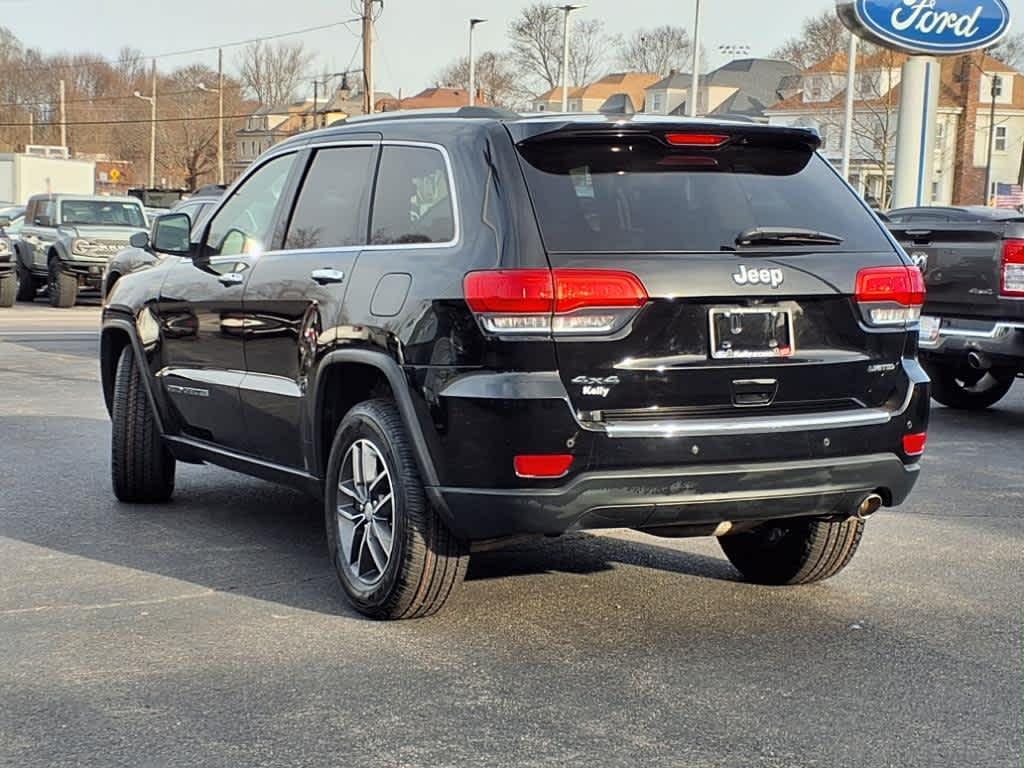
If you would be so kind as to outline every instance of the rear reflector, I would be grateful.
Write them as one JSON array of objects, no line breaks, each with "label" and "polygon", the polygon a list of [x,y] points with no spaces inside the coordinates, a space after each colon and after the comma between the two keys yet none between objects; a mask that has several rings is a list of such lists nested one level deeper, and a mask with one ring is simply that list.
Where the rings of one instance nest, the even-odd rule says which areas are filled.
[{"label": "rear reflector", "polygon": [[1024,297],[1024,240],[1018,239],[1014,239],[1005,241],[1002,259],[1001,286],[1001,294],[1005,296]]},{"label": "rear reflector", "polygon": [[927,432],[916,433],[904,435],[902,439],[904,453],[909,456],[919,456],[924,453],[927,440]]},{"label": "rear reflector", "polygon": [[865,312],[865,318],[872,326],[907,326],[919,320],[925,297],[925,285],[921,272],[915,267],[900,266],[862,269],[856,275],[855,299]]},{"label": "rear reflector", "polygon": [[470,272],[464,279],[464,290],[468,306],[479,318],[485,330],[502,335],[593,334],[607,334],[621,329],[646,302],[648,297],[645,288],[636,276],[629,272],[608,270],[556,269],[525,269]]},{"label": "rear reflector", "polygon": [[559,478],[565,476],[573,462],[574,456],[567,454],[547,454],[545,455],[518,455],[514,457],[514,469],[517,476],[523,478]]},{"label": "rear reflector", "polygon": [[729,135],[705,133],[668,133],[665,137],[666,141],[671,145],[675,146],[698,147],[705,147],[712,148],[719,147],[726,143],[729,139]]}]

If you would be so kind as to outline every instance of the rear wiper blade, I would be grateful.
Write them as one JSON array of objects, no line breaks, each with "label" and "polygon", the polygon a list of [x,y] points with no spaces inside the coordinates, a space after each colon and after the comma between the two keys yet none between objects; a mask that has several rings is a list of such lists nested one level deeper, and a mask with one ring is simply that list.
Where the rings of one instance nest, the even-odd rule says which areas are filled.
[{"label": "rear wiper blade", "polygon": [[839,245],[843,242],[843,238],[833,234],[808,229],[791,227],[755,227],[743,231],[736,238],[734,243],[738,246],[767,245]]}]

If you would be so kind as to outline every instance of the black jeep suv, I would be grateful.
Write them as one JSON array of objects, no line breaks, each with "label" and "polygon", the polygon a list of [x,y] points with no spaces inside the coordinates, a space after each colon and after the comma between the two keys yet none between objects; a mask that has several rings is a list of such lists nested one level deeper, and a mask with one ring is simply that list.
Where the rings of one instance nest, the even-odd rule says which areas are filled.
[{"label": "black jeep suv", "polygon": [[113,421],[112,472],[115,495],[127,503],[165,501],[173,491],[176,462],[209,462],[306,490],[324,498],[329,551],[342,585],[358,610],[377,618],[421,617],[440,609],[464,574],[470,549],[525,534],[554,535],[581,529],[628,527],[663,536],[716,535],[729,558],[750,581],[775,584],[805,583],[834,575],[851,560],[868,514],[905,500],[918,475],[928,419],[928,380],[916,360],[923,286],[920,274],[878,220],[817,153],[814,133],[756,124],[592,115],[524,116],[470,107],[451,113],[398,113],[353,120],[283,142],[258,160],[190,236],[188,218],[161,217],[152,232],[153,261],[118,280],[104,307],[101,353],[104,395]]}]

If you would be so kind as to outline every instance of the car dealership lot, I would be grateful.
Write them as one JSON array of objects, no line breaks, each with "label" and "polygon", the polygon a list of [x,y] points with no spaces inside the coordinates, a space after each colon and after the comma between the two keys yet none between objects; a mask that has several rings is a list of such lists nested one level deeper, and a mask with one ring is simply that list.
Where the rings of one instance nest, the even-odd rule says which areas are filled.
[{"label": "car dealership lot", "polygon": [[345,604],[326,556],[320,507],[299,494],[216,468],[180,466],[175,502],[153,508],[118,505],[109,490],[109,423],[99,393],[95,305],[56,311],[39,302],[0,314],[0,765],[487,765],[884,766],[1018,766],[1021,748],[1021,596],[1024,592],[1024,383],[993,411],[971,415],[936,407],[922,480],[906,506],[874,516],[857,559],[839,577],[817,586],[777,590],[740,584],[713,540],[664,540],[627,532],[572,536],[474,556],[466,584],[451,609],[428,621],[381,624],[362,620]]}]

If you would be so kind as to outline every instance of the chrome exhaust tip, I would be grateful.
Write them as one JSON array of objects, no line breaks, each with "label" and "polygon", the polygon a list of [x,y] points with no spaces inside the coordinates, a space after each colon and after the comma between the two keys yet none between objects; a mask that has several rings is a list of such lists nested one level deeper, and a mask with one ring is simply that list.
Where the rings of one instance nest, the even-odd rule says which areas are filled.
[{"label": "chrome exhaust tip", "polygon": [[991,360],[985,355],[975,351],[968,352],[967,359],[968,363],[972,369],[983,371],[988,371],[991,367]]},{"label": "chrome exhaust tip", "polygon": [[870,493],[859,504],[853,516],[861,521],[865,520],[881,508],[883,501],[880,495],[875,493]]}]

